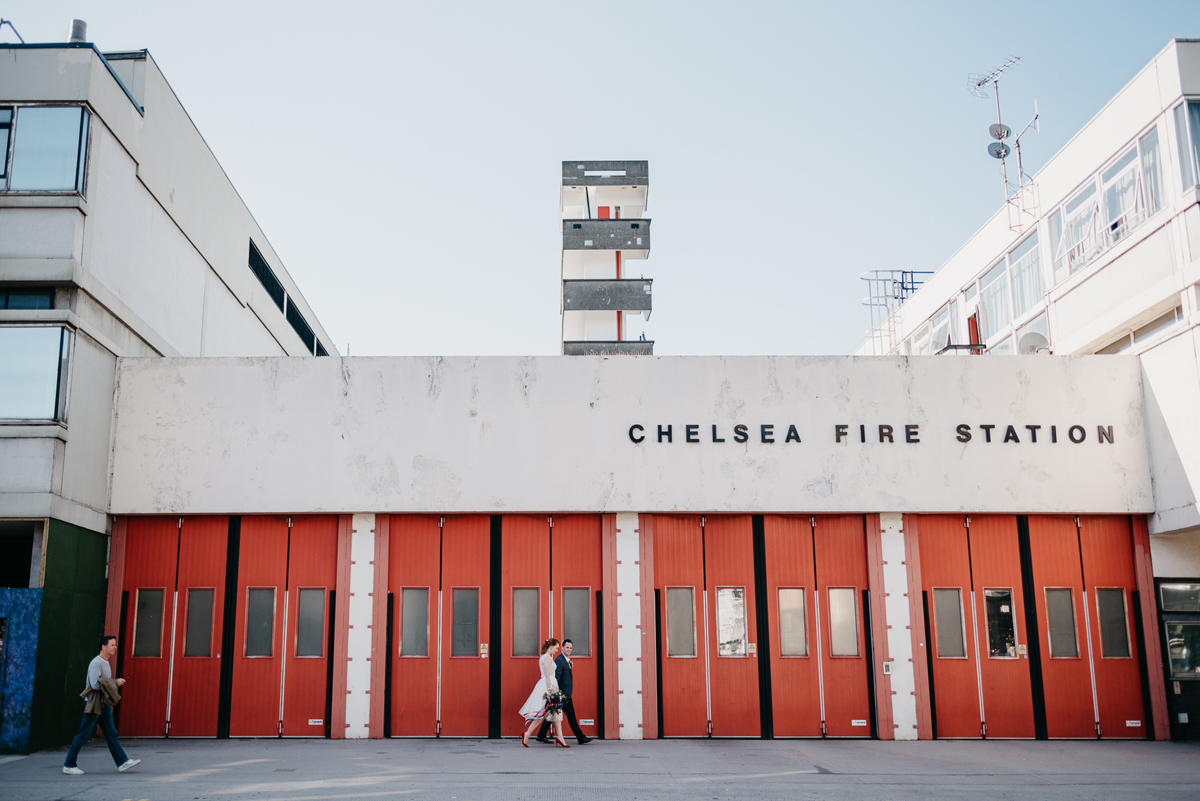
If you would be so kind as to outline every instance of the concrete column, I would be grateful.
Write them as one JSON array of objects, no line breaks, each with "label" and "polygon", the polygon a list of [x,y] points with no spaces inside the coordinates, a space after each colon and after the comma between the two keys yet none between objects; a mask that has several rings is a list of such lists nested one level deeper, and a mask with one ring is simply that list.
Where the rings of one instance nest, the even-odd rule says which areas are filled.
[{"label": "concrete column", "polygon": [[345,733],[347,739],[368,738],[370,733],[372,644],[373,600],[375,573],[373,562],[375,555],[375,514],[354,514],[351,525],[350,584],[348,604],[347,667]]},{"label": "concrete column", "polygon": [[886,616],[888,652],[891,660],[892,715],[896,740],[915,740],[918,736],[917,722],[916,687],[912,648],[908,577],[902,515],[897,513],[881,513],[880,517],[881,543]]},{"label": "concrete column", "polygon": [[618,689],[619,739],[641,739],[643,722],[642,682],[641,599],[640,543],[638,529],[639,515],[635,513],[617,513],[616,518],[616,550]]}]

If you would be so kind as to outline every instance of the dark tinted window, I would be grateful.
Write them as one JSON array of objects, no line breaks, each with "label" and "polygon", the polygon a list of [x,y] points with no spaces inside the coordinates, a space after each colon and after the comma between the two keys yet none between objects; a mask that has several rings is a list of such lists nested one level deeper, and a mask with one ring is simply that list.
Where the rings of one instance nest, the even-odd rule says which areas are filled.
[{"label": "dark tinted window", "polygon": [[161,657],[164,589],[137,589],[136,616],[133,651],[133,657]]},{"label": "dark tinted window", "polygon": [[563,633],[565,638],[572,640],[573,654],[579,656],[590,656],[590,616],[589,589],[563,589]]},{"label": "dark tinted window", "polygon": [[274,609],[274,588],[266,589],[249,589],[247,603],[245,656],[272,656]]},{"label": "dark tinted window", "polygon": [[453,589],[452,646],[451,656],[478,656],[478,630],[479,626],[478,613],[478,589]]},{"label": "dark tinted window", "polygon": [[282,285],[276,277],[252,241],[249,245],[249,266],[252,271],[279,309],[283,312],[285,305],[285,293]]},{"label": "dark tinted window", "polygon": [[1075,628],[1072,589],[1045,589],[1051,657],[1078,657],[1078,649]]},{"label": "dark tinted window", "polygon": [[21,289],[0,290],[0,309],[19,310],[29,310],[52,309],[54,291],[50,289]]},{"label": "dark tinted window", "polygon": [[323,656],[324,615],[324,589],[299,589],[297,623],[296,656]]},{"label": "dark tinted window", "polygon": [[184,650],[184,657],[210,657],[212,642],[213,601],[214,593],[213,589],[188,589],[187,594],[187,614]]},{"label": "dark tinted window", "polygon": [[404,588],[401,595],[401,632],[400,655],[405,656],[428,656],[428,632],[429,590],[425,588]]},{"label": "dark tinted window", "polygon": [[1102,649],[1102,656],[1106,658],[1126,658],[1131,656],[1126,617],[1124,590],[1119,588],[1102,588],[1096,590]]},{"label": "dark tinted window", "polygon": [[937,635],[937,657],[942,658],[961,658],[966,657],[963,628],[961,594],[959,589],[934,589],[935,620]]},{"label": "dark tinted window", "polygon": [[287,305],[286,319],[306,346],[310,353],[314,352],[315,346],[315,336],[311,328],[304,319],[300,312],[289,297]]}]

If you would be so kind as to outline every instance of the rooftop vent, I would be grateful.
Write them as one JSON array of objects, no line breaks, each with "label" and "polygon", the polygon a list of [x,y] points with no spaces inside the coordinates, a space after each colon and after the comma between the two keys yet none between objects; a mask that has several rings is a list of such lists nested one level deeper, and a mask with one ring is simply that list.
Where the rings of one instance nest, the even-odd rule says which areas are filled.
[{"label": "rooftop vent", "polygon": [[71,25],[69,43],[85,43],[87,40],[87,23],[79,19],[73,19]]}]

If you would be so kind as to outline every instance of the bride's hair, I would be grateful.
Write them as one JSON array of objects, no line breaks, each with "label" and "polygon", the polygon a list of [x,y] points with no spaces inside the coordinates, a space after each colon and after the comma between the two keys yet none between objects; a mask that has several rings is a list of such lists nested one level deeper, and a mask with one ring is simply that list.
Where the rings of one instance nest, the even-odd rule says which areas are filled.
[{"label": "bride's hair", "polygon": [[542,646],[539,654],[545,655],[552,647],[559,645],[559,641],[553,637],[546,640]]}]

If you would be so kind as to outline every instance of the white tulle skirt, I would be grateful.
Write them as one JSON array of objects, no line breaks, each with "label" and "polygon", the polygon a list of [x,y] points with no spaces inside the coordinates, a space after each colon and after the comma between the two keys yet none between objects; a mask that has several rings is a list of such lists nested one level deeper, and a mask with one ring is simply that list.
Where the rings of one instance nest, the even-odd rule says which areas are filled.
[{"label": "white tulle skirt", "polygon": [[546,700],[544,696],[550,692],[558,692],[557,684],[553,684],[552,689],[548,689],[546,678],[540,678],[528,698],[519,711],[527,723],[531,723],[536,720],[547,720],[552,723],[561,720],[562,713],[553,713],[548,717],[546,713]]}]

